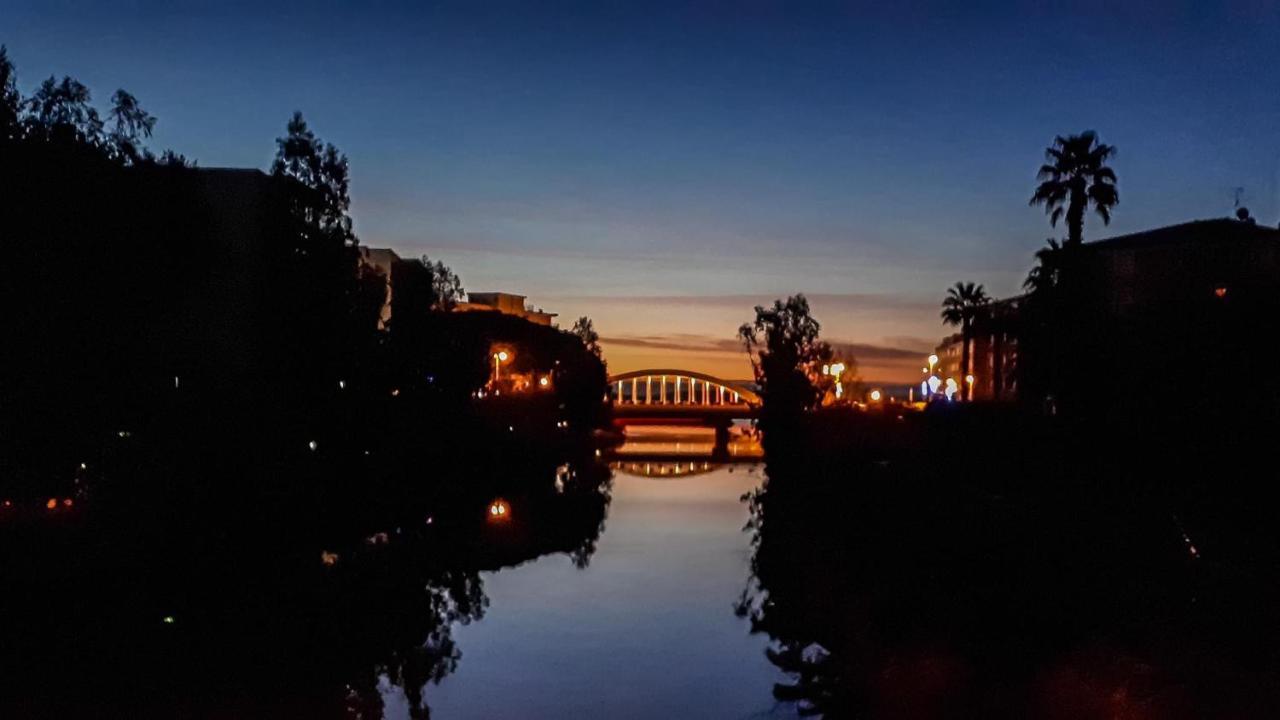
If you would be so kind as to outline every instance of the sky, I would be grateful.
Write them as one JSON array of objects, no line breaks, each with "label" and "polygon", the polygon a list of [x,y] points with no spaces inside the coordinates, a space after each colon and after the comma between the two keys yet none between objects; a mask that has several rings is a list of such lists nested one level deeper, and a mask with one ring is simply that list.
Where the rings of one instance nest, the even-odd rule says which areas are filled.
[{"label": "sky", "polygon": [[913,381],[927,352],[948,332],[937,316],[945,289],[958,280],[980,282],[997,298],[1017,293],[1036,249],[1063,232],[1028,204],[1044,148],[1057,135],[1093,129],[1117,149],[1120,202],[1109,228],[1094,216],[1085,226],[1087,240],[1232,213],[1237,190],[1260,223],[1280,223],[1280,3],[1184,1],[1080,4],[711,2],[707,3],[275,3],[93,2],[0,0],[0,43],[7,44],[25,94],[48,75],[72,75],[90,87],[100,105],[121,86],[159,119],[152,146],[177,150],[205,167],[268,167],[290,113],[301,109],[315,132],[350,156],[354,226],[363,244],[446,261],[470,290],[519,292],[569,325],[581,314],[594,318],[612,372],[671,366],[739,380],[751,371],[734,333],[757,305],[801,291],[808,296],[825,338],[852,350],[867,381]]}]

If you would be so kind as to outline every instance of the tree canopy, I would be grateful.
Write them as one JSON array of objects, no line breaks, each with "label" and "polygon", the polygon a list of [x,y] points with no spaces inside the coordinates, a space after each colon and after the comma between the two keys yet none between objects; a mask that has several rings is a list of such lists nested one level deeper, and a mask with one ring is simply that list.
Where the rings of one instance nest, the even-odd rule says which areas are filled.
[{"label": "tree canopy", "polygon": [[1083,241],[1083,224],[1086,211],[1091,206],[1105,224],[1109,224],[1112,209],[1119,201],[1115,172],[1106,164],[1116,153],[1116,147],[1100,143],[1095,132],[1088,130],[1077,135],[1057,136],[1052,144],[1045,152],[1046,163],[1040,167],[1036,178],[1040,181],[1030,201],[1031,205],[1043,205],[1053,227],[1065,216],[1068,228],[1067,245],[1077,245]]}]

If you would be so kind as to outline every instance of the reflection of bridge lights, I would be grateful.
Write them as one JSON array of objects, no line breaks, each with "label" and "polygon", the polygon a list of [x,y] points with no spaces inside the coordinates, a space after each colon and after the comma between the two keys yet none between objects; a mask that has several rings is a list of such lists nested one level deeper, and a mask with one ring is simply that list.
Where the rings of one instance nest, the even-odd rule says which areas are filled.
[{"label": "reflection of bridge lights", "polygon": [[510,516],[510,508],[507,502],[501,499],[497,499],[492,502],[488,508],[490,520],[497,522],[508,520]]}]

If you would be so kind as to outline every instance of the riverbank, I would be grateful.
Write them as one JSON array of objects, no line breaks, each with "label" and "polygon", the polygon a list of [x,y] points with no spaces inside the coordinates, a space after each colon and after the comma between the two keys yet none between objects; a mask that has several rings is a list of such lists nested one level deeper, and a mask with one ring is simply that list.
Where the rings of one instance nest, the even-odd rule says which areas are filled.
[{"label": "riverbank", "polygon": [[1223,448],[1245,440],[1221,428],[1077,426],[1004,408],[954,407],[917,414],[821,414],[791,436],[766,436],[768,481],[750,498],[756,546],[753,569],[760,590],[745,597],[741,610],[774,641],[771,659],[794,678],[775,693],[829,717],[1111,717],[1140,711],[1162,717],[1263,716],[1261,709],[1276,701],[1280,664],[1274,649],[1280,630],[1269,608],[1277,598],[1277,544],[1257,510],[1246,506],[1270,495],[1242,462],[1227,465]]}]

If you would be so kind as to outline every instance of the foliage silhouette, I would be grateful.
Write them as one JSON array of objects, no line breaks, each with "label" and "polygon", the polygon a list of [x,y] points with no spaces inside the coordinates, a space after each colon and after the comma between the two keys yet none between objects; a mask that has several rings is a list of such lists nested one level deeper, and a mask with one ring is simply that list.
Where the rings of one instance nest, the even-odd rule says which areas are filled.
[{"label": "foliage silhouette", "polygon": [[755,306],[755,321],[741,325],[738,335],[750,358],[762,401],[760,424],[768,443],[770,435],[786,431],[804,413],[817,408],[831,379],[821,373],[821,365],[830,362],[833,355],[832,348],[819,338],[820,324],[812,317],[806,297],[799,294],[775,301],[772,307]]},{"label": "foliage silhouette", "polygon": [[967,382],[967,376],[972,375],[971,352],[974,324],[982,310],[990,303],[990,299],[986,294],[983,286],[972,283],[957,282],[953,287],[949,288],[942,304],[941,319],[948,325],[960,327],[962,344],[961,379],[964,390],[964,399],[968,400],[972,398],[972,383]]},{"label": "foliage silhouette", "polygon": [[1066,244],[1070,246],[1079,245],[1083,240],[1083,226],[1085,213],[1091,207],[1108,225],[1113,207],[1119,202],[1115,172],[1106,164],[1115,154],[1114,146],[1099,143],[1095,131],[1089,130],[1076,135],[1055,137],[1054,144],[1045,150],[1046,163],[1040,167],[1037,178],[1040,182],[1030,201],[1030,205],[1044,205],[1053,226],[1065,216],[1068,232]]}]

